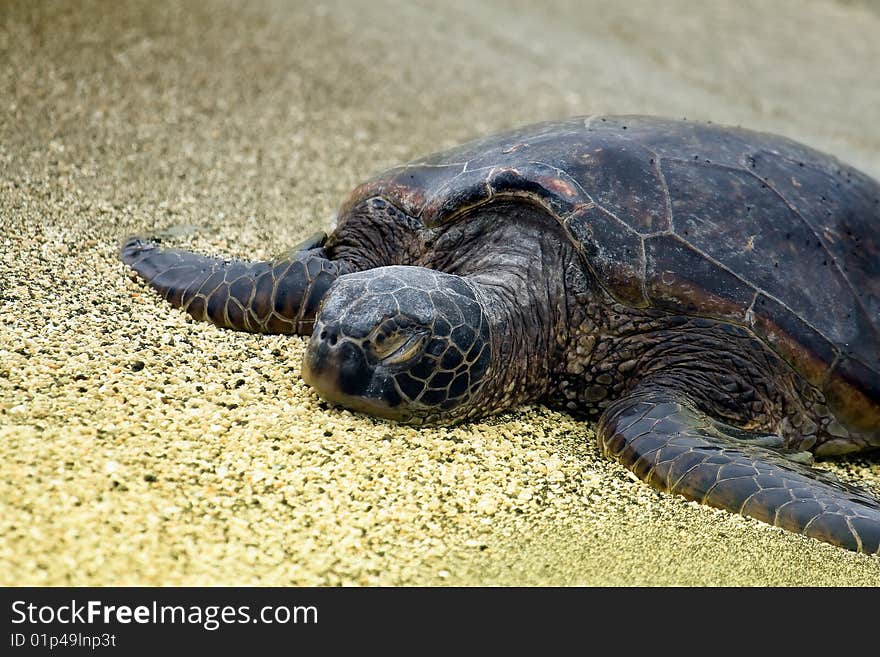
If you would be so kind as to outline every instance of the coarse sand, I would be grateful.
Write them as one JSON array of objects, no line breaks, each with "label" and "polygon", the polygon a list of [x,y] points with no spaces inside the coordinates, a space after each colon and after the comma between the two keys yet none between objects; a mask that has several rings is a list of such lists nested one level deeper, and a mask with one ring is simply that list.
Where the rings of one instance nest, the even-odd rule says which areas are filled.
[{"label": "coarse sand", "polygon": [[[164,232],[173,243],[207,253],[269,258],[330,223],[335,209],[357,183],[384,168],[489,132],[536,120],[602,112],[684,116],[778,132],[814,145],[880,177],[880,13],[876,3],[799,0],[719,2],[504,2],[497,0],[328,2],[48,2],[5,0],[0,4],[0,585],[333,585],[338,584],[879,585],[880,559],[851,553],[753,521],[655,492],[597,452],[591,427],[538,405],[456,428],[415,430],[327,407],[299,378],[304,338],[237,333],[190,321],[137,281],[116,258],[117,243],[127,234]],[[880,460],[871,456],[828,463],[841,477],[880,489]]]}]

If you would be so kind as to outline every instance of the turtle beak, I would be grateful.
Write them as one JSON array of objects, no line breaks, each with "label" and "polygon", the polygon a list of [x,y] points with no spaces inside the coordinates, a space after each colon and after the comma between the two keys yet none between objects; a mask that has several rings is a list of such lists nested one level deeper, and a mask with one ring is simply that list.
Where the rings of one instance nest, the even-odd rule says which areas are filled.
[{"label": "turtle beak", "polygon": [[305,355],[301,373],[304,381],[316,390],[321,397],[330,402],[355,411],[404,421],[399,408],[401,399],[394,386],[392,379],[383,372],[383,368],[374,366],[369,363],[363,348],[359,343],[341,336],[337,327],[319,324],[314,331]]},{"label": "turtle beak", "polygon": [[362,349],[347,339],[340,340],[338,330],[319,326],[313,333],[304,359],[302,371],[303,379],[323,396],[362,395],[368,386],[371,377],[371,373]]}]

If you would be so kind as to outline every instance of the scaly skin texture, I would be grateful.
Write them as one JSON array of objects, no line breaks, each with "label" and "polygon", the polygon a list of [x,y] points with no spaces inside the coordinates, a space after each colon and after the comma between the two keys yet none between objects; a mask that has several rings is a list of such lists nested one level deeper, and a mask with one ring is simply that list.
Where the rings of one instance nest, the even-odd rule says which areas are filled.
[{"label": "scaly skin texture", "polygon": [[559,382],[550,395],[550,403],[596,420],[607,407],[642,379],[664,374],[667,385],[685,388],[688,396],[714,417],[728,424],[748,430],[782,435],[785,449],[810,450],[819,442],[835,438],[828,430],[827,408],[821,404],[821,393],[810,387],[776,355],[744,328],[718,321],[631,308],[613,302],[599,303],[603,292],[594,289],[584,296],[595,299],[592,303],[571,304],[568,315],[571,347],[566,353],[553,379]]},{"label": "scaly skin texture", "polygon": [[490,325],[495,319],[482,310],[496,305],[482,301],[478,289],[463,278],[424,268],[388,266],[348,275],[338,281],[316,324],[302,370],[304,380],[318,390],[329,400],[353,409],[414,424],[461,420],[481,406],[476,399],[486,400],[481,394],[491,354]]},{"label": "scaly skin texture", "polygon": [[[274,262],[242,263],[196,255],[135,238],[125,243],[120,257],[172,303],[197,319],[240,330],[311,335],[302,375],[324,398],[355,410],[414,424],[458,422],[540,400],[598,422],[599,447],[655,487],[867,554],[880,552],[880,501],[804,464],[804,457],[880,447],[880,394],[876,380],[880,272],[873,256],[879,249],[869,220],[854,211],[877,212],[880,185],[824,155],[770,135],[637,117],[631,120],[582,119],[530,127],[403,166],[357,189],[343,208],[336,231]],[[814,300],[803,258],[821,251],[834,285]],[[795,283],[780,275],[779,262],[802,272]]]},{"label": "scaly skin texture", "polygon": [[658,490],[682,495],[688,499],[756,518],[764,522],[852,550],[872,554],[880,554],[880,504],[864,492],[829,478],[827,474],[733,439],[706,415],[698,411],[685,395],[677,394],[664,386],[647,382],[631,394],[611,405],[603,416],[598,428],[600,447],[605,454],[616,459]]},{"label": "scaly skin texture", "polygon": [[221,327],[250,332],[306,335],[312,331],[316,311],[330,286],[340,274],[351,271],[352,267],[343,260],[334,262],[327,259],[320,247],[306,249],[273,261],[251,263],[208,257],[176,249],[161,249],[155,240],[133,238],[126,241],[121,248],[120,258],[143,278],[171,304],[188,312],[195,320],[210,322]]}]

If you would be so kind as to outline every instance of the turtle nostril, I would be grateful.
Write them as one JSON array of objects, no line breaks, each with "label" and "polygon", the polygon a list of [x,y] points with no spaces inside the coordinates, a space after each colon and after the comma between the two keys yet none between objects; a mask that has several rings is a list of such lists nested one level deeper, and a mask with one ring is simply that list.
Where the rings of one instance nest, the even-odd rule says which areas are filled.
[{"label": "turtle nostril", "polygon": [[338,327],[334,326],[330,326],[328,327],[324,327],[318,336],[321,341],[326,343],[331,347],[335,346],[339,340],[340,332]]}]

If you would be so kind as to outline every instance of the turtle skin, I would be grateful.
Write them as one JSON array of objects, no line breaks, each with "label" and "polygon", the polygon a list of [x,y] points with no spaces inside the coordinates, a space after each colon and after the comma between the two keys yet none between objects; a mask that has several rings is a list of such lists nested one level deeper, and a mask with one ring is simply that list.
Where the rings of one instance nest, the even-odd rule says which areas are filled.
[{"label": "turtle skin", "polygon": [[802,462],[805,449],[820,456],[880,447],[880,183],[829,155],[776,135],[689,121],[637,116],[594,116],[538,124],[495,135],[391,169],[355,189],[341,207],[336,229],[271,262],[243,263],[160,247],[154,240],[131,238],[122,245],[121,258],[169,300],[197,319],[240,330],[311,335],[302,377],[328,400],[356,410],[416,424],[464,421],[529,401],[544,401],[596,420],[599,447],[652,486],[859,552],[880,553],[880,501]]}]

